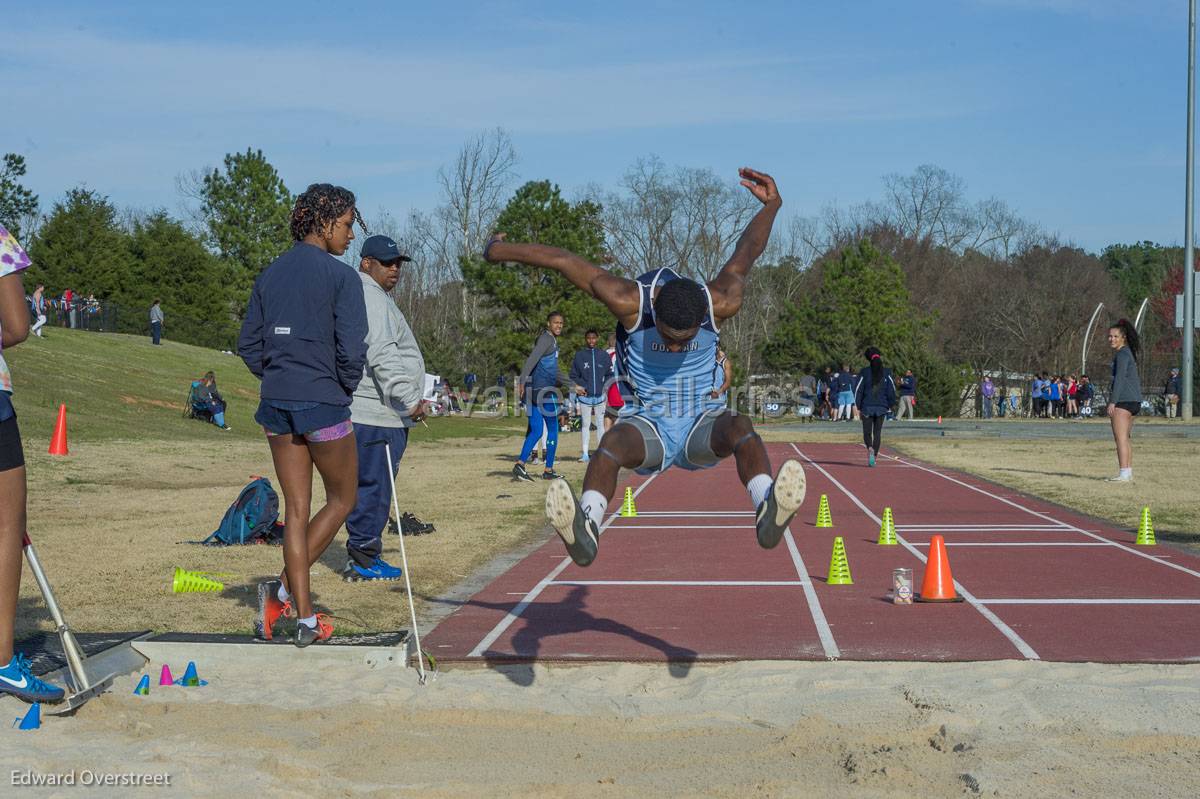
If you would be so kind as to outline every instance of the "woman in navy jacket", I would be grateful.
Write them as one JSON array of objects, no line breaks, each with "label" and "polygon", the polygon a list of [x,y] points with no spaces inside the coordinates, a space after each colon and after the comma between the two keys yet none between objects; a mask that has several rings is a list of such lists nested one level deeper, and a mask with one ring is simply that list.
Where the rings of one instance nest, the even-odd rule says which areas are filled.
[{"label": "woman in navy jacket", "polygon": [[855,382],[855,403],[858,408],[862,422],[864,444],[868,450],[868,465],[873,467],[881,445],[881,435],[884,419],[895,403],[898,396],[890,369],[883,368],[880,350],[872,346],[863,353],[869,365],[858,373]]},{"label": "woman in navy jacket", "polygon": [[[255,636],[269,640],[282,616],[297,615],[295,644],[301,647],[330,638],[334,629],[325,616],[314,614],[309,593],[309,569],[326,549],[356,503],[358,474],[356,443],[350,417],[351,396],[363,375],[366,352],[367,321],[362,283],[355,270],[333,257],[344,253],[354,237],[355,220],[365,230],[351,191],[328,184],[313,184],[298,198],[289,223],[295,244],[258,275],[240,334],[238,352],[253,374],[261,378],[261,402],[254,419],[264,428],[285,501],[284,572],[279,579],[260,584]],[[313,465],[324,483],[327,504],[309,520]]]}]

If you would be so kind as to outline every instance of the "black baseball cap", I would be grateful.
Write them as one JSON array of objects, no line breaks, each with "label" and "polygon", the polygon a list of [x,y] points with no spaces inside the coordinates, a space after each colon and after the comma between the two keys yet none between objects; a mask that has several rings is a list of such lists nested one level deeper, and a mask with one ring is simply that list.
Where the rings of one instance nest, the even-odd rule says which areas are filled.
[{"label": "black baseball cap", "polygon": [[360,258],[372,258],[381,262],[409,262],[413,259],[402,252],[394,240],[384,235],[373,235],[366,239],[362,246],[360,253]]}]

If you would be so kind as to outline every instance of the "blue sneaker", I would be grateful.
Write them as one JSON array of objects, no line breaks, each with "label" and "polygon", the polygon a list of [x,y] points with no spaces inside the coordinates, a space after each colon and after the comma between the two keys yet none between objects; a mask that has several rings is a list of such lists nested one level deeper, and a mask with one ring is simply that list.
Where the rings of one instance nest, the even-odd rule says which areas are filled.
[{"label": "blue sneaker", "polygon": [[388,564],[380,557],[376,557],[369,567],[364,568],[352,559],[348,561],[342,573],[344,581],[349,582],[374,581],[392,581],[399,580],[403,574],[402,569]]},{"label": "blue sneaker", "polygon": [[30,702],[38,702],[55,703],[63,700],[65,694],[64,690],[39,679],[32,674],[31,663],[23,653],[15,653],[10,663],[0,669],[0,692],[6,692]]},{"label": "blue sneaker", "polygon": [[876,457],[873,450],[869,452],[868,465],[871,467],[875,467]]}]

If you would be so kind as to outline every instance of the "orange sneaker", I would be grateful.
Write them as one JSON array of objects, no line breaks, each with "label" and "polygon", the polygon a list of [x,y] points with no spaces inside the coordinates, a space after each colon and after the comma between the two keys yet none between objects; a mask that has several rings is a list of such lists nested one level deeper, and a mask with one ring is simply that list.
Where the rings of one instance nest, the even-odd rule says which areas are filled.
[{"label": "orange sneaker", "polygon": [[316,614],[317,624],[315,628],[301,622],[297,621],[294,643],[298,647],[305,647],[315,642],[327,641],[333,635],[333,626],[326,614]]},{"label": "orange sneaker", "polygon": [[278,599],[278,592],[281,585],[281,580],[273,580],[258,584],[258,612],[254,624],[254,634],[257,639],[268,641],[272,640],[273,629],[279,622],[281,618],[294,616],[291,601],[284,602]]}]

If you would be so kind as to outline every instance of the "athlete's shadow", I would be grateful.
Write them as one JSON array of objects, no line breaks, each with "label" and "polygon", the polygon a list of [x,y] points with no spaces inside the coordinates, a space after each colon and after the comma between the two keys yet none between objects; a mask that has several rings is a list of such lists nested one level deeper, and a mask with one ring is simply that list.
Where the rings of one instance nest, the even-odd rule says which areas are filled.
[{"label": "athlete's shadow", "polygon": [[[484,658],[490,667],[505,675],[510,681],[523,686],[531,685],[536,677],[532,663],[537,662],[543,640],[550,637],[578,633],[606,633],[623,636],[658,650],[666,656],[669,674],[681,679],[687,676],[693,663],[698,659],[698,653],[685,647],[679,646],[615,620],[594,615],[584,607],[588,590],[587,586],[574,586],[563,600],[552,602],[532,602],[523,611],[517,623],[521,625],[511,640],[512,654],[485,653]],[[477,599],[470,599],[460,604],[501,611],[508,614],[511,604],[483,602]]]}]

